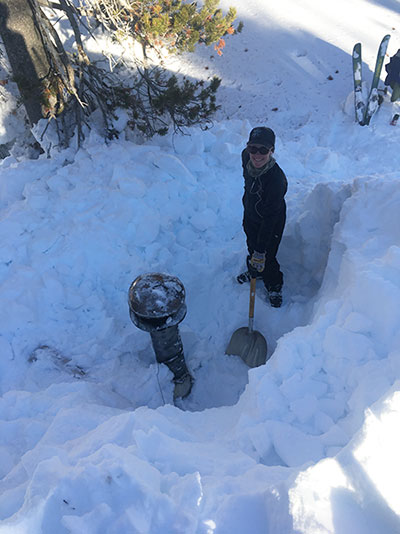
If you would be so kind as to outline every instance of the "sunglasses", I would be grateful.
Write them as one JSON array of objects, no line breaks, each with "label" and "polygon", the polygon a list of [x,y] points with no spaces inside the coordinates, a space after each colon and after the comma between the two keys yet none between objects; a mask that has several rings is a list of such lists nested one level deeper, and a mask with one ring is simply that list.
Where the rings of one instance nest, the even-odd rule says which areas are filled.
[{"label": "sunglasses", "polygon": [[257,154],[258,152],[263,155],[265,155],[269,153],[272,149],[273,148],[268,148],[264,146],[257,147],[253,145],[248,145],[247,147],[247,151],[251,154]]}]

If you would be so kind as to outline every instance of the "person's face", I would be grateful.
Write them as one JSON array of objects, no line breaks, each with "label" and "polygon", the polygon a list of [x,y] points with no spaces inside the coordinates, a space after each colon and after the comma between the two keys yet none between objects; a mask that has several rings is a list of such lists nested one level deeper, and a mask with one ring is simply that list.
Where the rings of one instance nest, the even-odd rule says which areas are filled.
[{"label": "person's face", "polygon": [[273,152],[273,148],[267,147],[263,145],[259,144],[252,144],[247,145],[247,150],[248,150],[251,161],[255,168],[260,168],[264,166],[270,159],[271,155]]}]

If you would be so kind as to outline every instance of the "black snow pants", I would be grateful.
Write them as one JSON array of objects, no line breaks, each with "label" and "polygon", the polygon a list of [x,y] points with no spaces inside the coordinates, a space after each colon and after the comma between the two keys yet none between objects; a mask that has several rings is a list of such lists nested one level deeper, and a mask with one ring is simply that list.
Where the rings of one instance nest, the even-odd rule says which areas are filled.
[{"label": "black snow pants", "polygon": [[[264,271],[260,273],[265,285],[268,291],[281,289],[283,282],[283,274],[280,269],[280,266],[276,258],[286,221],[286,210],[283,210],[277,221],[275,223],[270,241],[265,252],[266,254],[266,261]],[[243,228],[246,236],[248,252],[247,265],[249,268],[249,261],[251,256],[256,248],[257,237],[260,225],[257,223],[247,218],[244,218],[243,223]]]}]

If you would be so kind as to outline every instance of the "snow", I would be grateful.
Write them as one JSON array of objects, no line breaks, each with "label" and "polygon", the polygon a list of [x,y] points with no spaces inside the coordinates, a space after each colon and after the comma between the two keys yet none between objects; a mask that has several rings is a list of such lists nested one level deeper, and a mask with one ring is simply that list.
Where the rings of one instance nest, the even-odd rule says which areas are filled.
[{"label": "snow", "polygon": [[[17,150],[0,162],[0,355],[0,533],[145,534],[251,534],[394,533],[400,532],[400,510],[398,501],[400,393],[400,244],[399,207],[400,130],[388,123],[400,106],[387,97],[367,128],[355,123],[351,73],[353,44],[363,42],[363,79],[370,81],[380,39],[390,32],[389,56],[399,48],[400,15],[392,2],[340,1],[326,5],[304,0],[274,3],[251,0],[237,3],[238,17],[245,24],[242,34],[229,39],[222,59],[208,49],[170,61],[170,68],[196,77],[222,75],[221,108],[211,129],[192,128],[184,135],[169,135],[141,144],[123,136],[106,145],[94,129],[80,152],[50,150],[35,160],[24,158]],[[232,332],[247,324],[249,289],[234,282],[245,263],[246,248],[241,223],[242,174],[239,156],[252,126],[267,124],[277,133],[276,158],[288,177],[288,219],[279,255],[285,278],[283,307],[275,310],[266,303],[261,286],[256,289],[255,328],[267,338],[270,360],[252,371],[238,358],[224,354]],[[196,381],[190,396],[173,404],[172,374],[165,366],[156,364],[149,334],[135,327],[129,317],[128,290],[136,276],[158,272],[177,277],[185,287],[187,314],[179,326],[187,363]],[[6,143],[23,131],[17,115],[10,114],[15,97],[2,101],[10,87],[1,85],[0,141]]]}]

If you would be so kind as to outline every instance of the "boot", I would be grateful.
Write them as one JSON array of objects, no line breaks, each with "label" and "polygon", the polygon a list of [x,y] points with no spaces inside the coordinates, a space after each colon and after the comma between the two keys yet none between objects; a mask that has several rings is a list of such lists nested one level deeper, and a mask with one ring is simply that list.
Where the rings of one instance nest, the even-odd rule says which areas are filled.
[{"label": "boot", "polygon": [[266,288],[269,300],[271,306],[277,308],[281,307],[282,303],[282,286],[278,285],[274,286],[270,286],[269,288]]}]

